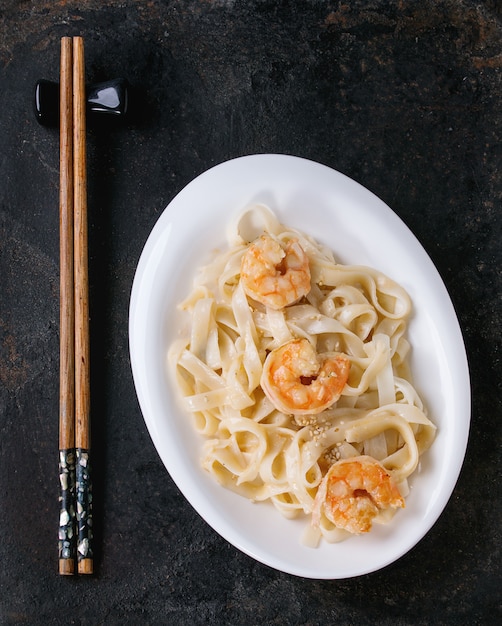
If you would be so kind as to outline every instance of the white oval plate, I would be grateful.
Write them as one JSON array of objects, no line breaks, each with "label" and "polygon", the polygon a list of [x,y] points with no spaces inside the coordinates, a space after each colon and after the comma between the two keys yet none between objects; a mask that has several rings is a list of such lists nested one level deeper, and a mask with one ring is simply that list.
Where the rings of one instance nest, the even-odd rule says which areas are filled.
[{"label": "white oval plate", "polygon": [[[412,233],[388,206],[359,184],[326,166],[296,157],[270,154],[242,157],[218,165],[193,180],[168,205],[149,236],[138,265],[131,296],[129,325],[131,362],[138,399],[152,440],[171,477],[198,513],[225,539],[252,558],[286,573],[314,579],[341,579],[369,573],[388,565],[409,551],[429,530],[444,509],[456,483],[465,456],[470,420],[470,388],[467,361],[460,329],[449,295],[431,260]],[[383,272],[404,286],[414,301],[415,312],[409,326],[414,380],[438,429],[437,437],[412,479],[405,510],[399,511],[389,525],[376,525],[370,533],[336,544],[322,543],[316,550],[300,544],[306,520],[287,520],[269,503],[254,504],[216,484],[200,467],[202,439],[194,430],[191,417],[180,410],[176,390],[172,388],[166,370],[166,353],[180,326],[176,305],[188,293],[196,268],[206,262],[214,249],[225,245],[225,230],[228,222],[247,206],[257,202],[269,205],[283,223],[308,233],[331,248],[340,262],[369,265]]]}]

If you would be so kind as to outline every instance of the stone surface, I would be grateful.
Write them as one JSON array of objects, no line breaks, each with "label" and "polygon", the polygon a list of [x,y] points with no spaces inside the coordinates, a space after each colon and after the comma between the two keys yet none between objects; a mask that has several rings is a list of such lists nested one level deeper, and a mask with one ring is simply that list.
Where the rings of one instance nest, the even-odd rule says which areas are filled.
[{"label": "stone surface", "polygon": [[[499,1],[492,0],[281,2],[264,0],[118,1],[78,0],[29,2],[6,0],[0,3],[0,138],[0,623],[5,624],[412,624],[496,624],[502,619],[500,454],[502,414],[501,357],[502,23]],[[386,201],[412,230],[433,259],[451,294],[464,334],[472,376],[472,427],[465,463],[451,499],[436,525],[411,552],[379,573],[343,581],[304,580],[274,571],[244,556],[213,532],[188,504],[169,478],[149,438],[136,399],[128,355],[128,303],[135,270],[145,240],[166,204],[197,174],[228,158],[259,152],[289,153],[319,161],[354,178]],[[125,75],[136,90],[135,114],[126,126],[91,127],[88,138],[95,526],[96,575],[91,578],[64,578],[57,576],[58,250],[58,131],[38,126],[32,111],[33,88],[38,79],[58,80],[60,36],[84,35],[89,82]]]}]

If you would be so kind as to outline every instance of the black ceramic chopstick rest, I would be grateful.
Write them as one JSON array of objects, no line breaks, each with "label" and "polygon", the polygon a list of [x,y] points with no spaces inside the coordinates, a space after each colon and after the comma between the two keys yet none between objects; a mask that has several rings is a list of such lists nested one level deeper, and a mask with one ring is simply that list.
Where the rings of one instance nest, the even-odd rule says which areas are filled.
[{"label": "black ceramic chopstick rest", "polygon": [[[126,79],[119,78],[90,85],[86,91],[87,113],[92,120],[96,115],[124,119],[129,111],[129,85]],[[57,126],[59,122],[59,83],[42,79],[37,82],[35,89],[34,108],[36,117],[39,123],[45,126]]]}]

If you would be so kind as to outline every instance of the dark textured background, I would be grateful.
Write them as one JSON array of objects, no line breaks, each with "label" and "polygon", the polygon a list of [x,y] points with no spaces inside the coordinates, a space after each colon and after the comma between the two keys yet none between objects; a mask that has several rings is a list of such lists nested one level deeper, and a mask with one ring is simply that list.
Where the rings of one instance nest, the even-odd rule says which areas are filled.
[{"label": "dark textured background", "polygon": [[[148,0],[69,0],[37,2],[0,0],[0,624],[495,624],[501,621],[501,294],[502,19],[499,1],[386,1]],[[215,534],[184,500],[161,463],[147,433],[135,395],[128,354],[128,304],[134,273],[143,245],[165,205],[197,174],[228,158],[259,152],[289,153],[319,161],[354,178],[386,201],[414,232],[436,264],[453,299],[464,334],[472,376],[473,408],[471,434],[464,467],[450,502],[434,528],[409,554],[381,572],[345,581],[307,581],[271,570],[243,555]],[[62,578],[57,575],[58,251],[58,132],[38,126],[31,109],[34,83],[40,78],[58,80],[60,36],[83,34],[89,81],[126,75],[142,102],[127,127],[90,128],[88,138],[93,406],[97,572],[93,578]]]}]

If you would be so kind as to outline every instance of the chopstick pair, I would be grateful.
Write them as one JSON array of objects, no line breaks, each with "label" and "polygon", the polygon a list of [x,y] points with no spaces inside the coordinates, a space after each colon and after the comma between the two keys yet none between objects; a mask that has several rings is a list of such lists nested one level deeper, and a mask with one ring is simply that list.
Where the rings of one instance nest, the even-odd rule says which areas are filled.
[{"label": "chopstick pair", "polygon": [[59,548],[59,573],[64,575],[93,573],[92,522],[92,490],[89,461],[90,445],[90,362],[88,283],[88,234],[87,217],[85,85],[84,43],[82,37],[63,37],[61,41],[60,73],[60,341],[59,463],[60,493]]}]

